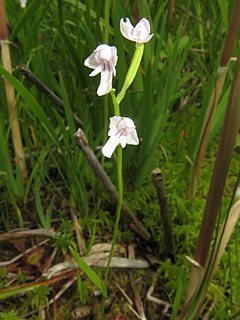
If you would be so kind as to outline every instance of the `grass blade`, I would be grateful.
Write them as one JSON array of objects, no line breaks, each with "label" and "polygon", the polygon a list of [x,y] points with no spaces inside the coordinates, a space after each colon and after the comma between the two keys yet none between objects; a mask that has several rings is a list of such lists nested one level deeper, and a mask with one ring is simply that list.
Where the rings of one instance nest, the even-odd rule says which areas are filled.
[{"label": "grass blade", "polygon": [[93,269],[88,266],[81,258],[77,252],[71,247],[69,247],[69,249],[74,258],[78,265],[88,277],[99,289],[103,295],[104,297],[106,292],[103,283],[99,276],[95,273]]}]

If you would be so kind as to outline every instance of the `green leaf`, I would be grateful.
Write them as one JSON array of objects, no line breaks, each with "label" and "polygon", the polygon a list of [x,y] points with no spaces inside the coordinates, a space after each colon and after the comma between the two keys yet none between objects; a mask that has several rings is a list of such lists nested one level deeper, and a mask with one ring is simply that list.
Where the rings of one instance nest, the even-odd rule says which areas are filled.
[{"label": "green leaf", "polygon": [[104,296],[106,296],[106,291],[104,287],[103,282],[99,276],[95,273],[93,269],[88,266],[81,258],[77,252],[75,251],[73,247],[69,247],[69,249],[74,258],[78,265],[88,277],[99,289],[103,295]]},{"label": "green leaf", "polygon": [[0,72],[11,84],[24,100],[25,100],[28,112],[33,115],[37,117],[42,124],[56,146],[60,148],[60,146],[58,138],[52,125],[47,116],[37,101],[21,82],[8,72],[0,65]]}]

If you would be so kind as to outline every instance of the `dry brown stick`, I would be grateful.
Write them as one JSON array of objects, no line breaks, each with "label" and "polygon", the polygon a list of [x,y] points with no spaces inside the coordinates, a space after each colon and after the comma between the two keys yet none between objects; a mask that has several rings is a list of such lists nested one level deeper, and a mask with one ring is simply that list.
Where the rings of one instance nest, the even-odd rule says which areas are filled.
[{"label": "dry brown stick", "polygon": [[[77,144],[85,156],[93,170],[97,176],[101,181],[105,189],[111,196],[115,204],[119,203],[118,202],[118,193],[116,188],[107,174],[101,165],[96,156],[90,147],[89,147],[87,139],[84,133],[81,129],[77,129],[79,130],[75,133],[75,139]],[[125,202],[123,202],[122,209],[124,215],[126,219],[126,221],[133,230],[142,238],[148,241],[151,237],[149,233],[145,228],[142,223],[138,220],[134,214],[128,207]]]},{"label": "dry brown stick", "polygon": [[0,235],[0,242],[7,241],[13,241],[13,240],[25,238],[35,236],[40,236],[49,238],[53,238],[57,233],[51,230],[41,229],[34,229],[30,230],[18,230],[5,233]]},{"label": "dry brown stick", "polygon": [[240,23],[240,0],[235,0],[233,6],[229,25],[224,44],[219,66],[217,72],[217,79],[209,101],[204,121],[200,135],[200,140],[195,159],[192,183],[190,190],[190,196],[193,197],[196,193],[201,169],[207,146],[209,139],[210,130],[211,130],[214,117],[216,113],[216,109],[219,103],[224,85],[226,76],[228,71],[229,62],[231,61],[231,56],[237,37],[239,29]]},{"label": "dry brown stick", "polygon": [[[15,90],[11,83],[5,79],[4,80],[7,106],[8,108],[9,120],[11,127],[12,138],[16,164],[20,166],[24,179],[24,180],[28,180],[28,175],[24,153],[22,138],[18,115],[18,112],[16,104]],[[8,38],[8,29],[7,18],[5,10],[5,0],[0,0],[0,44],[2,65],[8,73],[12,74],[12,64],[9,45]]]},{"label": "dry brown stick", "polygon": [[118,289],[119,290],[126,300],[127,301],[126,305],[129,309],[136,317],[138,319],[142,320],[141,316],[138,313],[133,307],[133,303],[131,299],[121,286],[115,281],[115,284]]},{"label": "dry brown stick", "polygon": [[165,243],[167,250],[169,256],[174,263],[175,260],[174,245],[173,241],[171,223],[170,213],[169,212],[167,203],[167,199],[164,188],[163,177],[161,170],[157,168],[152,171],[152,180],[154,185],[156,189],[157,194],[160,207],[160,211],[162,219],[164,234]]},{"label": "dry brown stick", "polygon": [[[32,71],[27,68],[26,65],[22,64],[20,65],[19,66],[19,71],[23,73],[26,78],[30,80],[33,84],[53,102],[60,110],[61,112],[64,108],[64,104],[62,100],[52,91],[34,74],[33,75]],[[77,124],[82,128],[83,128],[83,123],[72,111],[72,114]]]},{"label": "dry brown stick", "polygon": [[157,283],[152,283],[152,284],[149,289],[146,296],[146,300],[149,301],[153,302],[157,304],[165,306],[164,307],[163,311],[162,309],[162,314],[165,315],[166,315],[170,307],[171,306],[169,302],[165,301],[155,297],[152,295],[154,291],[156,284]]},{"label": "dry brown stick", "polygon": [[168,20],[168,26],[170,27],[172,24],[174,16],[174,8],[175,0],[169,0],[169,5]]}]

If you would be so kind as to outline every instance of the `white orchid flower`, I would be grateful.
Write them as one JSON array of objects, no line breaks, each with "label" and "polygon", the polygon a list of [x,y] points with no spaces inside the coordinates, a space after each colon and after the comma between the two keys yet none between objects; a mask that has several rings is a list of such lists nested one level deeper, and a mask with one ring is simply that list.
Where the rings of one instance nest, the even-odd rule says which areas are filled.
[{"label": "white orchid flower", "polygon": [[27,0],[20,0],[20,4],[22,8],[25,8],[27,3]]},{"label": "white orchid flower", "polygon": [[110,46],[106,44],[100,44],[94,51],[84,62],[84,65],[90,68],[95,69],[88,75],[90,76],[94,76],[100,73],[101,73],[101,77],[100,84],[96,93],[100,96],[104,95],[108,93],[109,93],[112,88],[112,76],[117,74],[116,73],[116,69],[115,69],[118,57],[117,54],[117,50],[115,46]]},{"label": "white orchid flower", "polygon": [[152,38],[153,34],[150,34],[150,24],[148,20],[144,18],[139,21],[135,27],[133,27],[129,19],[130,18],[126,18],[126,22],[124,22],[124,19],[121,19],[120,24],[120,30],[123,36],[128,39],[137,43],[138,44],[147,42]]},{"label": "white orchid flower", "polygon": [[109,138],[105,145],[103,146],[102,151],[103,155],[106,157],[111,158],[112,155],[117,146],[120,144],[122,148],[125,148],[126,144],[134,145],[138,145],[139,144],[139,140],[137,134],[135,125],[133,121],[133,120],[128,117],[115,116],[110,118],[110,122],[108,134]]}]

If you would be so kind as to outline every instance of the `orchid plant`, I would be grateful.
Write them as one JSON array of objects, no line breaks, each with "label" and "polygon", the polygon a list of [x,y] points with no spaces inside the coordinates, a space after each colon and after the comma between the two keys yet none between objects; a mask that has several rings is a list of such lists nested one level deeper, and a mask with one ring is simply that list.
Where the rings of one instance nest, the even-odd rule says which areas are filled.
[{"label": "orchid plant", "polygon": [[113,76],[116,76],[116,66],[118,58],[117,53],[117,48],[114,46],[110,46],[107,44],[100,44],[84,62],[84,65],[94,70],[88,76],[95,76],[100,73],[101,75],[100,84],[97,90],[97,94],[100,96],[110,93],[113,102],[114,110],[114,116],[110,118],[110,122],[108,134],[109,138],[102,150],[103,155],[108,158],[111,158],[116,148],[117,151],[118,193],[119,197],[114,228],[112,244],[105,275],[105,287],[106,289],[110,264],[117,237],[123,197],[122,160],[122,148],[125,148],[127,144],[132,145],[139,145],[139,140],[134,121],[128,117],[120,115],[120,104],[124,97],[127,90],[133,81],[140,65],[144,50],[144,44],[152,38],[153,34],[150,34],[150,24],[148,20],[144,18],[139,21],[134,28],[128,17],[125,22],[123,18],[120,22],[120,30],[123,36],[129,40],[135,42],[136,48],[122,88],[119,93],[115,95],[116,90],[112,88],[112,82]]}]

